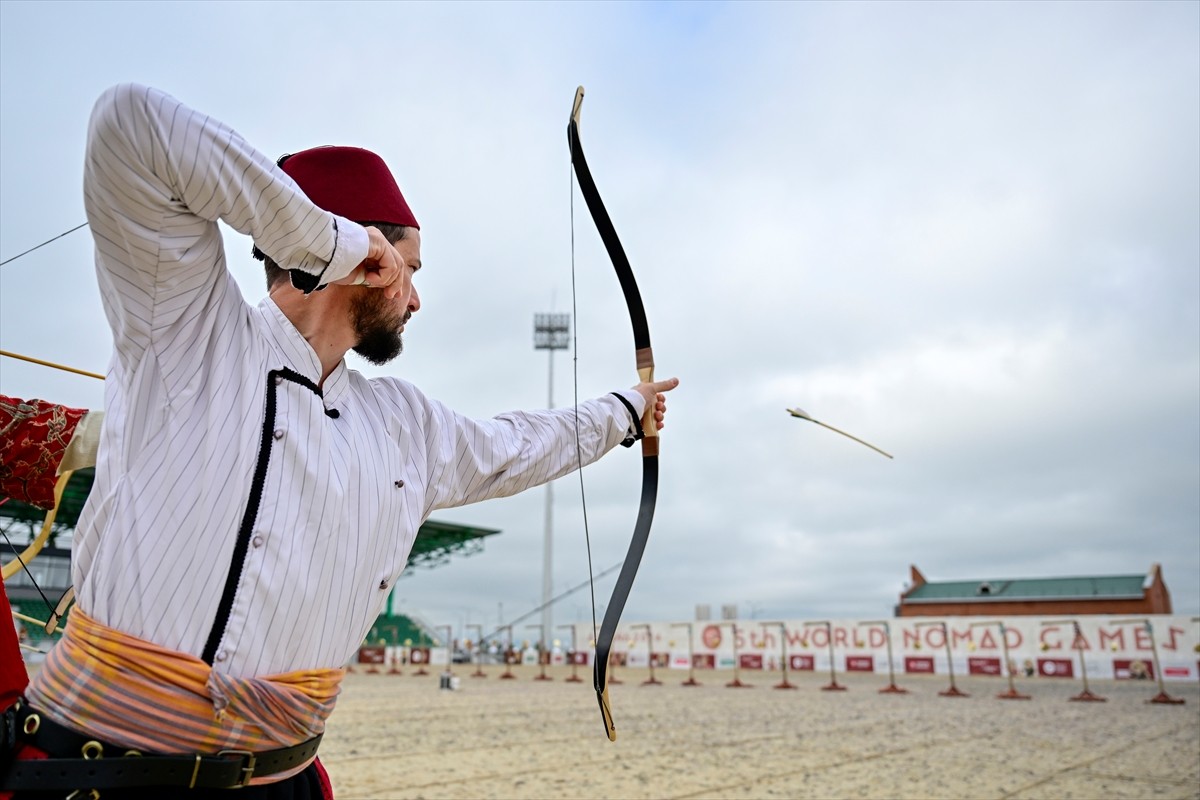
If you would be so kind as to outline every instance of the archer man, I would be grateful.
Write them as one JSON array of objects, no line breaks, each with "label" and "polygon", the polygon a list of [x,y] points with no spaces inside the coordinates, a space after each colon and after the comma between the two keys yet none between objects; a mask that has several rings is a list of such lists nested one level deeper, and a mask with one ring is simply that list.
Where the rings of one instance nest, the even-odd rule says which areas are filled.
[{"label": "archer man", "polygon": [[[487,420],[467,419],[398,377],[366,379],[343,360],[350,349],[377,365],[400,354],[403,330],[422,305],[413,280],[422,267],[420,226],[387,167],[375,153],[352,147],[318,147],[272,162],[227,126],[152,88],[124,84],[103,93],[90,117],[83,188],[100,290],[113,337],[95,482],[78,524],[71,569],[78,602],[61,637],[31,681],[15,714],[19,740],[0,781],[17,798],[99,794],[104,798],[221,797],[244,785],[232,798],[331,798],[329,780],[315,756],[345,670],[402,572],[420,525],[436,510],[511,495],[557,478],[638,437],[644,423],[662,428],[666,399],[677,379],[641,383],[567,409],[507,412]],[[246,303],[226,266],[219,221],[252,238],[265,265],[268,296],[256,305]]]}]

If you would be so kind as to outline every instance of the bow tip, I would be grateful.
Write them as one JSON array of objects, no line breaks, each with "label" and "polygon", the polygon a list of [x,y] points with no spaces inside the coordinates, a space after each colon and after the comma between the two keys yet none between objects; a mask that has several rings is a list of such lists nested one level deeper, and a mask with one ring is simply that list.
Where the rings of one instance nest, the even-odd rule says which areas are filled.
[{"label": "bow tip", "polygon": [[581,85],[577,87],[572,108],[571,118],[578,126],[582,102],[584,95],[584,87]]},{"label": "bow tip", "polygon": [[611,712],[609,701],[608,689],[606,685],[603,690],[597,692],[597,696],[601,711],[606,733],[610,741],[615,742],[617,738],[616,731]]}]

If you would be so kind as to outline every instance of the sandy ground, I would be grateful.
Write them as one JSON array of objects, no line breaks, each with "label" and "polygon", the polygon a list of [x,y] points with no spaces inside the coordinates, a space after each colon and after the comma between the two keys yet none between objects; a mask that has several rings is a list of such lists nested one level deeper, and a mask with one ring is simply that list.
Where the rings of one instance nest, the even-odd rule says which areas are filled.
[{"label": "sandy ground", "polygon": [[320,750],[340,800],[403,798],[1004,798],[1008,799],[1200,798],[1200,685],[1166,683],[1168,695],[1186,700],[1184,705],[1148,704],[1157,691],[1156,683],[1092,681],[1092,692],[1108,698],[1104,703],[1069,702],[1082,689],[1078,680],[1026,679],[1015,684],[1031,700],[1001,700],[995,696],[1008,688],[1006,678],[958,678],[956,684],[970,697],[940,697],[949,684],[946,676],[901,676],[897,681],[909,695],[879,694],[886,676],[837,675],[846,692],[825,692],[829,674],[790,673],[795,690],[774,690],[779,673],[741,673],[754,688],[726,688],[733,672],[697,672],[702,687],[682,687],[686,672],[655,670],[663,685],[644,685],[646,669],[618,669],[623,684],[610,687],[619,741],[607,741],[587,671],[579,670],[584,683],[566,683],[571,668],[550,668],[551,681],[534,681],[538,667],[515,667],[516,680],[497,680],[503,667],[487,666],[488,678],[472,679],[472,667],[459,665],[460,689],[441,691],[437,675],[350,674]]}]

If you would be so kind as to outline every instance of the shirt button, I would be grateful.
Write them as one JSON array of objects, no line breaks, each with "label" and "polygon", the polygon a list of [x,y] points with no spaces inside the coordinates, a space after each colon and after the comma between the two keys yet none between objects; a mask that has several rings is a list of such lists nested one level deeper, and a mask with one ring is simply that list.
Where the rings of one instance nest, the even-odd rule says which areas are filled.
[{"label": "shirt button", "polygon": [[395,488],[403,488],[405,484],[404,480],[400,479],[401,480],[396,480],[394,483]]},{"label": "shirt button", "polygon": [[216,654],[216,661],[225,661],[227,657],[227,652],[223,650]]},{"label": "shirt button", "polygon": [[388,589],[388,583],[387,579],[380,580],[379,589],[384,590]]},{"label": "shirt button", "polygon": [[258,548],[262,546],[264,540],[262,536],[255,536],[252,541],[253,548]]},{"label": "shirt button", "polygon": [[276,429],[273,434],[275,440],[280,440],[284,437],[285,433],[284,429]]},{"label": "shirt button", "polygon": [[284,379],[282,375],[276,375],[274,378],[274,382],[277,386],[282,384]]}]

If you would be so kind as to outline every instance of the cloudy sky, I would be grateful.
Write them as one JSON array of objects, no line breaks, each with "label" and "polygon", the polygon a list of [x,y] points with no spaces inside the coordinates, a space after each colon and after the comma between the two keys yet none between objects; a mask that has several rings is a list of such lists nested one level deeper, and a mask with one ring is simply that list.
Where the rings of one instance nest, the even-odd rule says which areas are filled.
[{"label": "cloudy sky", "polygon": [[[0,2],[0,260],[83,222],[81,166],[87,116],[100,91],[121,80],[151,84],[228,123],[270,156],[330,142],[374,148],[391,164],[423,226],[422,310],[407,328],[405,355],[385,369],[473,416],[548,403],[548,353],[532,348],[533,314],[577,309],[577,349],[555,356],[553,402],[565,404],[634,382],[632,342],[624,301],[591,221],[576,195],[573,240],[566,122],[576,85],[587,86],[581,133],[592,170],[633,265],[647,308],[659,374],[682,379],[670,399],[655,525],[625,620],[688,620],[696,604],[737,604],[744,619],[878,618],[889,615],[915,563],[930,580],[1142,573],[1160,562],[1178,614],[1200,611],[1200,3],[363,3],[20,3]],[[478,555],[404,579],[397,599],[435,624],[506,622],[541,602],[544,493],[437,513],[436,519],[503,529]],[[0,347],[103,372],[111,349],[92,271],[90,238],[84,229],[0,268]],[[595,569],[621,561],[633,527],[642,472],[637,451],[618,450],[583,476]],[[554,485],[555,589],[587,580],[579,481],[571,476]],[[98,408],[100,383],[0,359],[3,392]],[[253,302],[264,293],[248,240],[228,234],[232,268]],[[894,461],[784,412],[793,405],[893,452]],[[555,624],[591,618],[586,590],[559,603]],[[601,612],[616,574],[596,583]]]}]

